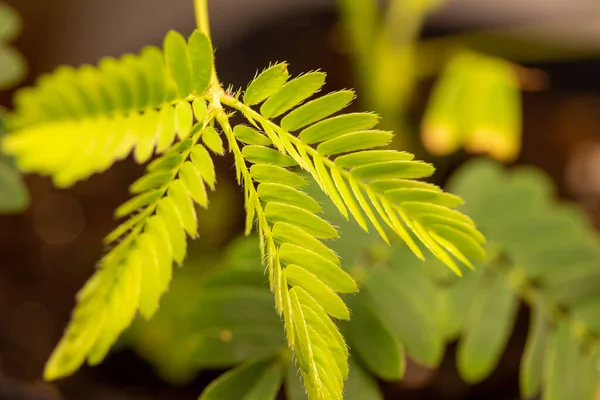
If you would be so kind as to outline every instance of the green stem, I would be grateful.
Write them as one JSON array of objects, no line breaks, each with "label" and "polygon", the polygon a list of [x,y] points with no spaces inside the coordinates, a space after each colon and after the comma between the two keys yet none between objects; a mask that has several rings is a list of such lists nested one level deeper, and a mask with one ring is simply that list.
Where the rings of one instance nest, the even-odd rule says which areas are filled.
[{"label": "green stem", "polygon": [[[208,0],[194,0],[195,15],[197,26],[198,31],[199,31],[207,36],[212,45],[212,39],[210,31],[210,27],[208,7]],[[211,86],[214,90],[218,91],[222,91],[216,72],[216,68],[213,68],[211,76]]]},{"label": "green stem", "polygon": [[[240,171],[243,185],[249,192],[246,202],[246,208],[251,207],[255,209],[259,234],[265,239],[265,251],[269,254],[267,264],[269,271],[269,281],[271,289],[275,295],[275,300],[276,308],[279,314],[284,313],[283,300],[283,294],[279,285],[276,285],[276,276],[280,276],[283,272],[278,262],[275,262],[276,255],[271,253],[276,246],[272,234],[271,229],[264,210],[260,202],[258,193],[242,152],[225,113],[217,113],[216,118],[227,138],[230,150],[234,155],[236,166]],[[290,345],[293,348],[293,337],[289,337]],[[230,97],[224,94],[223,97]],[[291,326],[287,328],[291,331]]]}]

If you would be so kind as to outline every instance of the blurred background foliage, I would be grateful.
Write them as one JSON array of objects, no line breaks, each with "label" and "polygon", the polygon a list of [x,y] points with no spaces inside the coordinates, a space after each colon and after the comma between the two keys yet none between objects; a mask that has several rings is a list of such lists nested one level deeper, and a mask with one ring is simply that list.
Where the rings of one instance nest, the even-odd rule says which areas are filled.
[{"label": "blurred background foliage", "polygon": [[4,2],[0,2],[0,90],[6,89],[18,83],[25,77],[26,69],[26,64],[21,54],[9,44],[18,36],[21,30],[21,20],[15,10]]},{"label": "blurred background foliage", "polygon": [[[364,286],[360,294],[349,299],[353,319],[341,327],[352,349],[352,371],[347,386],[348,399],[498,399],[535,398],[541,387],[549,399],[593,399],[600,318],[600,247],[593,227],[600,224],[600,86],[597,80],[600,33],[593,29],[600,17],[600,4],[579,0],[567,6],[569,14],[554,4],[531,1],[526,8],[471,0],[299,1],[283,5],[265,1],[211,1],[217,67],[223,80],[242,85],[267,63],[286,59],[298,71],[320,68],[327,72],[330,89],[357,87],[360,107],[381,113],[383,128],[397,132],[396,146],[435,163],[438,172],[432,181],[467,199],[463,211],[474,218],[488,238],[489,260],[463,279],[454,278],[432,260],[422,264],[396,243],[390,248],[343,220],[324,198],[328,218],[341,228],[342,238],[334,244],[345,266]],[[0,318],[0,399],[192,399],[225,370],[243,363],[204,392],[207,399],[223,397],[223,388],[238,387],[240,395],[276,393],[282,381],[291,400],[301,399],[299,383],[289,362],[253,238],[243,238],[242,196],[233,183],[230,159],[217,163],[219,191],[212,193],[209,211],[198,210],[202,230],[184,267],[178,270],[154,320],[136,322],[104,364],[52,385],[40,383],[42,367],[69,316],[74,295],[102,252],[101,239],[114,225],[111,211],[127,197],[127,187],[142,171],[129,160],[62,192],[40,177],[26,177],[33,203],[22,215],[0,216]],[[22,34],[13,9],[0,4],[0,90],[21,80],[26,69],[14,47],[26,55],[31,73],[25,83],[61,63],[94,63],[103,55],[118,55],[157,42],[171,28],[187,33],[193,29],[191,1],[121,1],[98,3],[86,0],[12,1],[25,22]],[[0,213],[22,210],[27,202],[18,174],[0,157]],[[484,153],[500,161],[539,167],[506,167],[487,160],[466,161],[474,154]],[[530,19],[493,21],[511,6]],[[10,108],[10,90],[0,94],[1,104]],[[558,197],[569,197],[578,203],[556,202]]]},{"label": "blurred background foliage", "polygon": [[[21,54],[8,44],[17,37],[21,29],[21,21],[17,13],[13,8],[0,1],[0,91],[7,89],[15,85],[25,77],[26,71],[26,65]],[[13,213],[23,211],[27,206],[29,201],[27,192],[19,174],[10,158],[0,152],[0,213]],[[4,135],[5,131],[4,124],[4,117],[2,108],[0,105],[0,138]]]}]

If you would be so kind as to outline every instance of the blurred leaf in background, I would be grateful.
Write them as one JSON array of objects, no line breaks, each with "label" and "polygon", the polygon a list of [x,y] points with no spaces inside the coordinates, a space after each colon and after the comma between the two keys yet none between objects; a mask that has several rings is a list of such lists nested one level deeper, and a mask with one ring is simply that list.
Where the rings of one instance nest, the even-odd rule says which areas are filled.
[{"label": "blurred leaf in background", "polygon": [[439,78],[431,97],[422,122],[422,140],[428,151],[435,155],[441,156],[450,154],[462,148],[472,153],[483,153],[503,162],[513,161],[518,155],[521,147],[521,100],[517,75],[512,64],[504,60],[468,51],[463,51],[456,54],[447,65]]},{"label": "blurred leaf in background", "polygon": [[20,32],[21,28],[21,22],[19,17],[12,7],[0,1],[0,90],[5,90],[19,83],[25,76],[27,70],[25,62],[21,54],[8,44],[16,38]]},{"label": "blurred leaf in background", "polygon": [[480,382],[494,370],[506,346],[515,320],[517,300],[525,302],[531,310],[531,329],[521,365],[521,389],[523,397],[530,398],[542,392],[542,399],[572,399],[594,400],[600,386],[599,356],[600,340],[600,239],[582,210],[570,205],[556,202],[554,187],[545,173],[530,167],[518,167],[508,171],[490,160],[471,161],[451,178],[449,188],[466,199],[463,210],[473,217],[487,237],[490,257],[482,267],[482,275],[477,284],[467,288],[456,285],[447,286],[447,298],[459,299],[468,291],[473,297],[466,318],[459,330],[462,336],[457,355],[459,373],[465,381],[473,383]]},{"label": "blurred leaf in background", "polygon": [[[25,185],[19,172],[15,167],[12,158],[4,154],[0,153],[0,213],[5,214],[22,212],[29,206],[29,196]],[[0,138],[5,134],[2,110],[0,110]]]},{"label": "blurred leaf in background", "polygon": [[[7,44],[17,37],[21,29],[21,21],[13,8],[0,1],[0,90],[5,90],[20,82],[26,74],[26,65],[22,56],[13,48]],[[29,196],[20,174],[14,166],[12,159],[0,152],[0,213],[18,213],[26,209],[29,203]],[[0,109],[0,138],[6,133],[5,129],[3,109]]]}]

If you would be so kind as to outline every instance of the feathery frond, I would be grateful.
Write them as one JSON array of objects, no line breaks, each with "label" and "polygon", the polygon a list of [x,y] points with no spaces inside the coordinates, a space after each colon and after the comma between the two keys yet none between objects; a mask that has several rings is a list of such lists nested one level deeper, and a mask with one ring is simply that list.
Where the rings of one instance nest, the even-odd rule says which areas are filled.
[{"label": "feathery frond", "polygon": [[10,117],[12,134],[3,142],[6,152],[15,155],[20,169],[51,176],[57,186],[67,186],[94,173],[103,171],[132,152],[137,163],[144,163],[155,153],[165,153],[177,136],[181,139],[188,137],[194,118],[203,121],[202,108],[192,108],[190,101],[203,95],[207,88],[213,66],[211,45],[208,38],[196,30],[187,41],[178,33],[171,31],[165,38],[163,50],[151,46],[144,48],[139,55],[125,55],[119,59],[103,58],[97,67],[86,65],[77,69],[66,66],[59,67],[55,72],[39,78],[35,87],[23,89],[15,95],[16,109]]},{"label": "feathery frond", "polygon": [[114,246],[102,259],[96,272],[77,295],[78,302],[67,331],[48,362],[45,373],[46,379],[54,379],[73,373],[86,359],[91,366],[100,362],[121,333],[131,322],[138,310],[148,320],[158,309],[160,297],[167,289],[171,278],[173,261],[179,264],[183,262],[186,252],[186,234],[191,237],[197,236],[197,224],[193,201],[204,207],[208,207],[208,202],[205,185],[214,186],[214,169],[209,176],[209,181],[205,178],[208,168],[206,164],[199,165],[193,154],[205,154],[206,150],[198,141],[208,129],[206,120],[197,123],[191,131],[191,137],[181,142],[149,165],[147,174],[131,185],[131,192],[137,195],[116,209],[116,216],[129,218],[105,237],[105,243]]},{"label": "feathery frond", "polygon": [[[319,239],[339,237],[336,229],[316,214],[321,212],[319,204],[301,189],[307,182],[303,177],[286,168],[297,164],[292,159],[267,146],[249,145],[240,150],[236,134],[242,131],[242,139],[262,136],[257,132],[249,133],[250,128],[241,125],[232,130],[226,120],[219,119],[234,155],[243,161],[238,164],[245,190],[248,227],[252,226],[256,217],[271,288],[275,295],[276,308],[284,320],[289,345],[294,350],[309,396],[316,399],[326,398],[341,399],[344,381],[348,374],[348,349],[332,318],[348,319],[351,314],[338,293],[355,293],[358,289],[353,279],[340,268],[340,258]],[[246,163],[252,164],[249,169]]]},{"label": "feathery frond", "polygon": [[[383,226],[387,226],[403,240],[419,258],[424,258],[415,238],[457,274],[461,272],[454,259],[472,268],[468,257],[481,260],[485,255],[481,246],[485,239],[476,229],[472,220],[453,209],[463,203],[459,197],[443,192],[439,187],[413,180],[430,176],[434,170],[433,165],[413,160],[413,155],[405,152],[374,149],[390,143],[393,133],[373,129],[379,118],[374,114],[360,113],[333,115],[347,106],[354,96],[352,91],[347,90],[331,93],[301,104],[317,92],[325,82],[325,73],[312,72],[287,81],[288,75],[285,64],[276,64],[258,75],[248,88],[252,94],[257,83],[270,87],[269,95],[251,96],[251,104],[246,104],[230,96],[223,97],[221,102],[240,111],[255,126],[260,127],[276,149],[292,158],[301,167],[310,173],[345,218],[351,215],[363,229],[368,230],[368,220],[385,241],[389,240]],[[259,113],[248,106],[262,102]],[[271,118],[281,117],[281,124],[276,124]],[[252,128],[244,127],[243,132],[251,132]],[[256,137],[259,131],[251,134]]]}]

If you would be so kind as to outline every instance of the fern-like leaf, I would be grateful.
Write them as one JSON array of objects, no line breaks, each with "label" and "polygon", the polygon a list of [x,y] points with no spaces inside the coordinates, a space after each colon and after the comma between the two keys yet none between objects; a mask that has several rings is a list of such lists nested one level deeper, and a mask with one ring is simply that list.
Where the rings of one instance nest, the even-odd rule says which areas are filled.
[{"label": "fern-like leaf", "polygon": [[205,179],[208,170],[206,164],[198,165],[193,153],[205,154],[206,150],[198,141],[207,130],[206,121],[199,121],[192,130],[190,138],[173,147],[148,167],[148,174],[132,184],[131,189],[137,195],[116,210],[117,217],[129,217],[105,238],[105,242],[114,246],[102,259],[97,270],[77,296],[78,303],[64,336],[49,360],[45,372],[45,379],[55,379],[72,373],[86,360],[93,365],[100,362],[121,333],[131,322],[138,310],[147,319],[151,318],[159,306],[159,299],[167,289],[171,278],[173,261],[182,264],[186,251],[186,234],[194,238],[197,234],[197,224],[193,201],[204,207],[208,205],[205,185],[214,185],[214,170],[209,174],[210,180]]},{"label": "fern-like leaf", "polygon": [[231,129],[226,120],[221,119],[222,126],[228,137],[232,151],[244,162],[238,165],[246,193],[246,205],[251,227],[255,218],[261,235],[263,252],[277,309],[284,319],[289,345],[294,351],[310,397],[316,399],[342,399],[343,382],[348,374],[348,351],[344,340],[332,319],[348,319],[351,314],[338,293],[352,293],[358,290],[355,281],[342,269],[339,257],[320,240],[338,237],[336,229],[318,215],[321,211],[320,205],[301,189],[307,183],[305,178],[287,169],[296,164],[292,157],[285,156],[269,147],[250,145],[240,150],[236,133],[242,132],[240,143],[250,137],[259,137],[260,133],[241,126]]},{"label": "fern-like leaf", "polygon": [[[403,240],[419,258],[423,258],[423,253],[415,238],[457,274],[462,274],[455,259],[472,268],[469,257],[480,260],[485,256],[481,246],[485,240],[475,227],[471,219],[452,209],[463,203],[458,197],[445,193],[438,187],[414,180],[430,176],[435,171],[432,165],[414,160],[410,153],[373,149],[388,144],[392,137],[392,133],[371,129],[377,124],[378,116],[367,113],[333,115],[345,107],[353,97],[353,92],[345,90],[328,94],[300,105],[319,90],[324,83],[325,75],[321,72],[308,73],[282,84],[283,80],[288,78],[284,64],[277,64],[258,75],[247,89],[252,90],[257,82],[273,88],[271,96],[258,96],[248,105],[231,96],[224,96],[222,102],[240,111],[256,126],[261,128],[277,150],[290,156],[297,164],[310,173],[345,218],[351,216],[367,231],[369,221],[385,241],[389,240],[383,226],[387,226]],[[264,101],[258,113],[249,106]],[[275,123],[272,118],[281,116],[281,124]],[[242,131],[247,132],[252,128],[244,127]],[[298,136],[291,133],[300,130]]]},{"label": "fern-like leaf", "polygon": [[[346,344],[330,318],[349,319],[350,313],[337,293],[352,293],[358,289],[353,279],[341,269],[339,257],[319,240],[339,237],[337,230],[317,215],[321,210],[319,204],[302,190],[306,180],[288,168],[297,165],[309,172],[346,219],[351,214],[360,226],[367,230],[369,221],[387,242],[387,236],[381,221],[399,235],[420,258],[424,256],[410,232],[459,275],[460,271],[452,256],[471,267],[468,256],[481,259],[485,256],[481,244],[485,241],[469,218],[454,210],[463,201],[433,185],[412,179],[429,176],[434,170],[431,165],[413,160],[413,156],[404,152],[371,149],[389,144],[393,133],[372,129],[379,119],[376,115],[365,113],[331,116],[347,106],[354,96],[353,92],[346,90],[329,94],[301,104],[319,90],[324,83],[325,73],[311,72],[285,83],[288,78],[285,63],[266,68],[248,87],[249,105],[228,94],[221,97],[221,102],[241,112],[254,128],[242,125],[230,128],[225,118],[219,118],[235,157],[239,176],[245,187],[248,233],[256,220],[262,239],[261,244],[277,309],[284,319],[289,345],[294,351],[310,399],[342,399],[343,383],[348,373]],[[249,107],[262,102],[260,113]],[[271,120],[276,117],[282,117],[280,125]],[[259,85],[269,90],[258,93]],[[238,142],[247,144],[241,151]],[[298,136],[291,133],[302,129]]]},{"label": "fern-like leaf", "polygon": [[10,117],[12,134],[2,143],[5,151],[16,156],[18,166],[24,171],[50,175],[57,186],[68,186],[94,173],[103,171],[116,161],[122,159],[132,152],[137,163],[144,163],[155,153],[163,153],[175,139],[175,134],[182,139],[188,137],[194,119],[203,120],[203,108],[191,107],[190,101],[203,95],[208,86],[213,65],[211,45],[208,38],[196,30],[187,41],[178,33],[170,32],[164,40],[164,52],[155,47],[145,47],[139,55],[125,55],[119,59],[105,58],[95,67],[87,65],[77,69],[63,66],[51,74],[40,77],[35,87],[20,90],[15,97],[16,109]]}]

